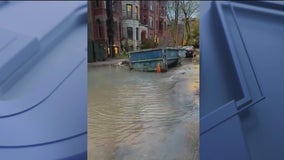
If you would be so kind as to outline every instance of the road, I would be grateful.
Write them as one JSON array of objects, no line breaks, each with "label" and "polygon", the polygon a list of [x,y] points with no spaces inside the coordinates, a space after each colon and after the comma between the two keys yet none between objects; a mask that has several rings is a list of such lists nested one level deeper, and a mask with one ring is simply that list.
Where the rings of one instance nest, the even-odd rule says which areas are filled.
[{"label": "road", "polygon": [[199,159],[199,63],[193,63],[191,59],[185,59],[180,66],[171,69],[165,73],[153,73],[130,71],[126,67],[118,66],[111,66],[99,67],[89,66],[88,77],[89,88],[88,121],[88,159],[95,160],[158,160],[192,160]]}]

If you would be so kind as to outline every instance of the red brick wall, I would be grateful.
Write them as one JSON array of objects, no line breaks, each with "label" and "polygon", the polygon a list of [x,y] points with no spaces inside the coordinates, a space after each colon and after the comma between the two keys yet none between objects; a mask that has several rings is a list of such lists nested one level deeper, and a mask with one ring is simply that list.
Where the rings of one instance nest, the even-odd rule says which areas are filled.
[{"label": "red brick wall", "polygon": [[[93,18],[93,22],[94,40],[97,41],[103,41],[107,42],[108,41],[107,32],[107,27],[106,23],[107,17],[106,9],[103,5],[103,1],[101,0],[99,0],[99,7],[96,6],[96,1],[91,1],[92,5],[91,4]],[[113,16],[114,22],[118,22],[117,23],[115,30],[117,31],[114,39],[114,44],[118,45],[119,49],[120,47],[121,34],[121,30],[119,27],[120,22],[121,18],[121,3],[118,1],[116,1],[115,6],[115,11],[113,12]],[[99,36],[98,29],[97,19],[100,19],[101,23],[101,31],[102,37]]]},{"label": "red brick wall", "polygon": [[[166,16],[163,16],[159,13],[161,13],[162,7],[166,7],[166,1],[153,1],[154,4],[153,5],[154,11],[150,10],[149,6],[149,2],[146,0],[142,0],[144,1],[140,1],[140,21],[143,25],[144,23],[144,16],[146,17],[147,25],[149,25],[149,17],[152,16],[154,21],[154,26],[152,27],[154,28],[148,27],[148,34],[149,38],[153,38],[156,33],[159,37],[160,36],[162,35],[164,30],[165,30],[165,27],[163,26],[161,31],[159,28],[160,21],[165,21]],[[145,2],[147,7],[146,9],[143,8]]]},{"label": "red brick wall", "polygon": [[[165,22],[166,16],[161,16],[161,9],[162,7],[166,7],[166,1],[153,1],[154,5],[152,10],[150,10],[149,5],[149,1],[145,0],[141,0],[140,3],[140,21],[143,25],[144,17],[145,16],[147,25],[149,25],[149,17],[152,16],[153,18],[153,28],[148,27],[148,36],[146,37],[153,38],[156,33],[159,37],[162,36],[164,29],[165,31],[165,25],[161,31],[159,26],[160,22],[161,21]],[[106,18],[107,20],[106,9],[104,5],[103,6],[104,1],[102,0],[98,0],[99,4],[99,7],[96,6],[96,0],[95,1],[91,1],[92,5],[91,6],[91,10],[93,17],[93,22],[94,40],[106,41],[107,43],[107,33]],[[120,43],[122,36],[120,23],[121,21],[121,2],[116,0],[115,1],[115,10],[113,14],[114,21],[117,22],[116,28],[115,30],[117,31],[115,36],[114,43],[120,47]],[[97,22],[96,23],[97,18],[101,20],[101,28],[102,36],[103,37],[99,38]],[[145,2],[147,7],[145,10],[143,6]]]},{"label": "red brick wall", "polygon": [[116,32],[114,38],[115,36],[114,40],[114,44],[118,45],[120,48],[121,34],[121,30],[120,26],[121,18],[121,2],[119,1],[115,1],[115,11],[113,13],[114,22],[116,22],[115,29]]}]

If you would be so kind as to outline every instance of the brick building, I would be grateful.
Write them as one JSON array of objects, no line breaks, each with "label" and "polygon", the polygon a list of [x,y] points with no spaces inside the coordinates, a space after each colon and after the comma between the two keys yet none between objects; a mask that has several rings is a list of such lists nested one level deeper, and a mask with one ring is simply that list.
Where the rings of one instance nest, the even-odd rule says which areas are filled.
[{"label": "brick building", "polygon": [[167,1],[161,0],[157,1],[141,0],[140,3],[141,8],[140,9],[140,20],[141,24],[148,28],[148,32],[141,33],[142,39],[149,37],[151,39],[155,37],[155,36],[159,37],[162,36],[162,35],[166,28],[166,15]]},{"label": "brick building", "polygon": [[130,50],[134,50],[138,49],[141,44],[141,38],[139,32],[141,30],[140,27],[139,17],[140,13],[140,5],[139,1],[121,1],[120,0],[122,9],[121,8],[122,22],[121,20],[122,28],[122,35],[123,41],[127,40],[129,44]]},{"label": "brick building", "polygon": [[[123,40],[127,39],[127,42],[130,42],[130,49],[133,50],[139,49],[141,45],[143,39],[148,38],[154,38],[155,36],[160,37],[163,33],[165,29],[166,25],[166,9],[167,1],[150,1],[146,0],[134,1],[122,1],[112,0],[113,4],[114,34],[114,46],[117,47],[117,52],[120,52],[122,45],[126,42]],[[89,39],[96,43],[104,43],[107,49],[108,48],[107,23],[106,0],[96,0],[94,1],[89,1],[89,9],[90,15],[89,19],[91,28],[90,31],[91,34]]]},{"label": "brick building", "polygon": [[[89,11],[91,15],[91,22],[92,30],[90,38],[92,40],[96,43],[104,43],[107,49],[109,47],[108,44],[107,25],[107,20],[106,5],[106,1],[98,0],[94,1],[89,1],[90,9]],[[121,33],[121,5],[120,1],[113,1],[113,7],[114,32],[114,47],[118,47],[116,52],[118,53],[120,49]]]}]

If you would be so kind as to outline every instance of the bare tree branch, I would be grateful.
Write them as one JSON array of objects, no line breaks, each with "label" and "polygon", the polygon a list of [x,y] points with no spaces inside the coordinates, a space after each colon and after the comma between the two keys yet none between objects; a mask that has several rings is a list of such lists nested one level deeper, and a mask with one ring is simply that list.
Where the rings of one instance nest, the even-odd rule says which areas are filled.
[{"label": "bare tree branch", "polygon": [[[172,39],[175,44],[175,45],[179,45],[181,41],[183,45],[188,44],[189,44],[190,40],[190,35],[191,31],[190,26],[191,26],[191,22],[199,13],[199,2],[191,0],[174,0],[172,1],[168,1],[167,10],[167,19],[169,23],[169,29],[172,35]],[[182,30],[179,29],[180,22],[182,22],[183,26]],[[178,33],[182,33],[182,37],[180,34]]]}]

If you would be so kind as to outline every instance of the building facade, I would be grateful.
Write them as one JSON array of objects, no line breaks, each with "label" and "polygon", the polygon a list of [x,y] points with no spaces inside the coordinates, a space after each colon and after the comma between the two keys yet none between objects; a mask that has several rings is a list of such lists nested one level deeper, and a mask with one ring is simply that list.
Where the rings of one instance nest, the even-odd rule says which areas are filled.
[{"label": "building facade", "polygon": [[[161,36],[166,28],[166,7],[167,1],[149,1],[145,0],[135,1],[120,1],[112,0],[112,6],[114,25],[113,29],[114,33],[114,46],[117,47],[117,53],[124,49],[126,40],[130,50],[135,50],[139,49],[143,40],[149,38],[153,38]],[[107,21],[106,2],[105,0],[97,0],[89,2],[90,8],[89,12],[90,12],[91,27],[90,31],[91,35],[90,39],[95,42],[104,43],[108,47]]]},{"label": "building facade", "polygon": [[122,27],[122,40],[124,44],[123,44],[125,47],[125,42],[127,41],[130,50],[137,50],[141,44],[141,38],[139,33],[140,31],[140,24],[139,20],[140,12],[140,5],[139,1],[119,1],[121,2],[122,10],[121,9],[122,17],[121,25]]},{"label": "building facade", "polygon": [[[110,47],[108,43],[107,24],[107,18],[106,5],[106,1],[98,0],[94,1],[90,1],[89,4],[91,6],[89,11],[91,15],[90,17],[91,17],[92,34],[90,39],[91,39],[96,43],[104,44],[106,49]],[[121,3],[118,1],[113,1],[113,7],[112,5],[113,12],[114,28],[113,26],[114,36],[114,45],[112,45],[116,48],[115,50],[116,54],[117,52],[118,54],[121,47],[120,45],[121,37]]]},{"label": "building facade", "polygon": [[113,30],[114,28],[114,47],[118,50],[115,50],[116,55],[121,49],[121,44],[122,34],[121,29],[122,31],[121,20],[121,5],[120,1],[113,0],[113,4],[112,8],[113,14],[114,26]]},{"label": "building facade", "polygon": [[140,20],[141,24],[148,28],[148,32],[144,33],[142,33],[142,39],[147,38],[147,37],[151,39],[155,38],[156,37],[161,37],[164,32],[166,28],[166,15],[167,1],[161,1],[163,0],[157,1],[141,0],[140,3],[141,8],[140,11]]}]

